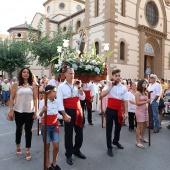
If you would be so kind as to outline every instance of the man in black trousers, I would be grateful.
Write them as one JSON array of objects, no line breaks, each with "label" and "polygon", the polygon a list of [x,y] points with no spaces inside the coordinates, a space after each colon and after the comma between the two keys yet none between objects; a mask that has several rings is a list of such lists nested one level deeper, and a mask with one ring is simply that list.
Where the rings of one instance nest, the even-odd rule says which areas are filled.
[{"label": "man in black trousers", "polygon": [[[85,95],[80,85],[81,84],[74,84],[74,69],[72,68],[67,68],[65,72],[66,80],[62,83],[59,86],[57,92],[58,107],[64,118],[65,124],[65,147],[66,151],[65,153],[67,160],[66,160],[69,165],[73,165],[72,157],[72,153],[73,154],[82,159],[86,159],[85,155],[81,153],[80,149],[82,145],[83,141],[83,118],[82,109],[80,104],[80,100],[84,100],[85,99]],[[75,131],[75,143],[73,147],[73,144],[73,127]]]},{"label": "man in black trousers", "polygon": [[[120,74],[121,70],[117,69],[112,71],[112,78],[113,80],[111,84],[110,83],[110,87],[102,92],[101,96],[104,97],[107,95],[108,99],[108,103],[107,108],[105,113],[106,115],[106,132],[107,146],[108,150],[107,152],[110,157],[113,157],[112,146],[112,144],[117,146],[120,149],[124,149],[124,148],[119,142],[121,127],[123,124],[123,120],[126,120],[128,116],[127,105],[127,96],[126,87],[121,84],[120,81]],[[113,141],[112,142],[112,137],[113,119],[115,122],[115,128]]]}]

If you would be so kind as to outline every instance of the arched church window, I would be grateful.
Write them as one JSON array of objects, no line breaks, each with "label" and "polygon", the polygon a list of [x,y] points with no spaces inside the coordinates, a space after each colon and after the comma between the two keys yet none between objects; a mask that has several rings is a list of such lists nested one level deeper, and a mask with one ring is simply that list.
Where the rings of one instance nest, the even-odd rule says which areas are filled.
[{"label": "arched church window", "polygon": [[150,43],[146,43],[145,46],[145,52],[147,53],[154,54],[154,50],[152,45]]},{"label": "arched church window", "polygon": [[99,42],[96,41],[95,44],[96,51],[96,55],[99,54]]},{"label": "arched church window", "polygon": [[66,30],[66,26],[63,27],[63,32],[67,31]]},{"label": "arched church window", "polygon": [[18,33],[17,36],[20,37],[21,37],[21,33]]},{"label": "arched church window", "polygon": [[122,41],[120,44],[120,60],[123,61],[125,60],[125,43]]},{"label": "arched church window", "polygon": [[155,26],[158,22],[158,9],[156,5],[153,1],[151,1],[147,3],[146,8],[146,17],[148,22],[151,26]]},{"label": "arched church window", "polygon": [[49,14],[50,10],[50,6],[47,7],[47,11]]},{"label": "arched church window", "polygon": [[95,17],[98,17],[99,15],[99,0],[95,0]]},{"label": "arched church window", "polygon": [[99,54],[99,42],[96,41],[95,44],[96,51],[96,55]]},{"label": "arched church window", "polygon": [[77,32],[78,30],[81,26],[81,22],[79,21],[78,20],[76,27]]},{"label": "arched church window", "polygon": [[122,0],[121,7],[121,15],[124,16],[125,16],[125,0]]}]

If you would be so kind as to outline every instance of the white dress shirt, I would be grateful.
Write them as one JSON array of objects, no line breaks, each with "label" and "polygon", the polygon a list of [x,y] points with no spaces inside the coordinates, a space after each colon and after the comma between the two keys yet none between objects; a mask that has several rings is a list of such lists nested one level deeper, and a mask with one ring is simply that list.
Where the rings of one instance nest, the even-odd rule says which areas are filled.
[{"label": "white dress shirt", "polygon": [[118,84],[113,86],[111,90],[110,90],[108,94],[108,98],[113,98],[125,101],[129,100],[128,99],[127,94],[127,90],[125,86],[124,86],[120,83]]},{"label": "white dress shirt", "polygon": [[84,100],[85,99],[85,95],[83,91],[83,95],[80,95],[78,89],[72,84],[71,86],[68,82],[67,84],[67,81],[65,81],[59,85],[57,92],[58,105],[59,111],[60,111],[64,110],[63,99],[65,99],[75,97],[79,97],[80,100]]},{"label": "white dress shirt", "polygon": [[[57,114],[58,115],[58,119],[62,119],[64,117],[62,115],[58,114],[58,107],[57,98],[56,100],[55,98],[53,102],[48,99],[47,102],[47,115],[56,115]],[[43,108],[45,104],[44,105],[44,100],[41,100],[39,104],[39,109],[37,114],[37,118],[40,119],[44,116],[40,117],[42,116],[39,116],[39,115]]]},{"label": "white dress shirt", "polygon": [[88,83],[84,84],[83,89],[84,90],[90,90],[90,92],[91,96],[95,96],[95,88],[93,84],[94,83],[89,82],[91,83]]},{"label": "white dress shirt", "polygon": [[61,82],[56,81],[55,79],[51,79],[50,81],[49,79],[48,85],[51,85],[56,87],[57,90],[58,88],[58,87],[60,83]]},{"label": "white dress shirt", "polygon": [[[161,96],[162,90],[162,88],[160,84],[156,82],[153,84],[150,83],[148,87],[148,91],[153,91],[150,96],[151,104],[152,102],[155,98],[157,96]],[[158,98],[156,102],[159,102],[160,98]]]},{"label": "white dress shirt", "polygon": [[130,101],[134,101],[135,103],[135,94],[133,94],[130,90],[128,93],[127,91],[128,101],[128,112],[132,112],[135,113],[136,107],[136,105],[129,102]]}]

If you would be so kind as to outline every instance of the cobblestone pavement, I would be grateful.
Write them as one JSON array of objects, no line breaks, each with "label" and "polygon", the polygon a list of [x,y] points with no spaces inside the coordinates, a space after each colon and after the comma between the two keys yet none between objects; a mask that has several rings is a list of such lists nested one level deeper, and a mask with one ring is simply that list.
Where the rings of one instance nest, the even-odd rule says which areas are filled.
[{"label": "cobblestone pavement", "polygon": [[[119,150],[114,145],[113,149],[114,157],[110,158],[107,154],[106,141],[105,132],[105,128],[101,129],[101,119],[98,112],[93,112],[93,119],[94,127],[86,123],[84,130],[84,140],[83,145],[81,151],[85,154],[87,158],[86,160],[82,160],[74,156],[73,157],[74,165],[70,166],[66,162],[65,156],[63,127],[60,127],[60,148],[58,160],[58,163],[62,170],[121,170],[165,170],[169,169],[170,165],[170,130],[165,127],[170,119],[170,115],[164,115],[163,126],[159,133],[155,134],[151,132],[151,145],[149,148],[148,144],[144,144],[146,149],[140,149],[135,146],[135,132],[128,132],[128,127],[124,126],[121,131],[120,143],[124,146],[124,150]],[[23,155],[18,157],[15,152],[15,122],[8,122],[5,118],[5,112],[7,112],[7,107],[0,106],[0,170],[39,170],[43,170],[43,146],[42,137],[37,135],[37,121],[34,122],[33,132],[32,147],[31,149],[32,159],[31,161],[26,161],[25,157],[24,148],[25,139],[23,134],[22,138],[22,142],[21,147],[23,151]]]}]

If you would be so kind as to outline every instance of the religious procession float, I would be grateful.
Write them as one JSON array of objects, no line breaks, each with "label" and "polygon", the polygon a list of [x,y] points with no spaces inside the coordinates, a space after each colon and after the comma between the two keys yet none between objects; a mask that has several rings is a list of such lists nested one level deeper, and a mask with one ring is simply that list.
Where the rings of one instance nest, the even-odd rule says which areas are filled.
[{"label": "religious procession float", "polygon": [[74,68],[75,74],[75,78],[80,80],[84,83],[88,83],[90,81],[97,81],[106,80],[107,74],[107,58],[115,51],[113,50],[109,52],[108,53],[109,48],[109,44],[107,43],[104,44],[104,50],[108,52],[105,56],[100,55],[96,54],[96,50],[94,40],[92,43],[92,47],[93,47],[90,51],[86,51],[85,47],[86,45],[85,37],[85,33],[82,29],[82,31],[80,31],[80,38],[77,40],[78,48],[74,49],[75,50],[70,49],[69,44],[69,40],[64,39],[63,42],[63,47],[59,46],[58,45],[57,50],[59,55],[53,58],[52,61],[56,63],[55,66],[55,72],[61,74],[61,80],[65,79],[64,71],[65,73],[66,68]]}]

